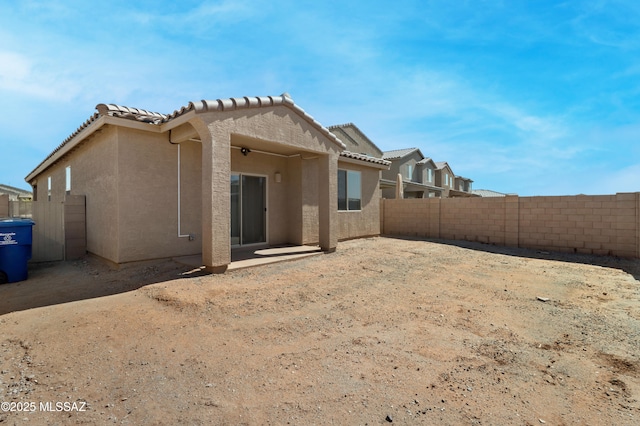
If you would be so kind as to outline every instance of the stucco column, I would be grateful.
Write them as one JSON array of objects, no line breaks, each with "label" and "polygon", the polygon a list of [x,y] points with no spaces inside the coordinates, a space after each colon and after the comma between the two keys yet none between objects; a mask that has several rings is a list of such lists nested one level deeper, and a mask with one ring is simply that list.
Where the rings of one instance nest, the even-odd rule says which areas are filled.
[{"label": "stucco column", "polygon": [[208,137],[202,137],[202,259],[206,270],[215,273],[225,272],[231,260],[230,241],[230,169],[231,165],[230,150],[230,135],[226,132],[215,132],[210,123],[208,129]]},{"label": "stucco column", "polygon": [[331,252],[335,251],[337,244],[337,222],[338,218],[337,211],[337,172],[338,154],[334,152],[330,153],[319,158],[318,177],[319,227],[319,241],[321,249],[326,252]]}]

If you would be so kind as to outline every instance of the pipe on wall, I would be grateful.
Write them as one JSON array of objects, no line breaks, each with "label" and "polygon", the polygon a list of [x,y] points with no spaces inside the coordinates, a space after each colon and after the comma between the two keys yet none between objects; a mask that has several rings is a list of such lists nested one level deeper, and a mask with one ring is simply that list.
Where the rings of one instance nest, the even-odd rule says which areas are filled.
[{"label": "pipe on wall", "polygon": [[171,130],[169,133],[169,142],[172,144],[177,145],[177,238],[188,238],[193,241],[194,237],[190,234],[182,234],[181,231],[181,144],[172,142],[171,137]]},{"label": "pipe on wall", "polygon": [[178,231],[177,229],[178,238],[186,238],[193,239],[190,234],[182,234],[181,231],[181,144],[177,144],[178,149],[177,158],[177,221]]}]

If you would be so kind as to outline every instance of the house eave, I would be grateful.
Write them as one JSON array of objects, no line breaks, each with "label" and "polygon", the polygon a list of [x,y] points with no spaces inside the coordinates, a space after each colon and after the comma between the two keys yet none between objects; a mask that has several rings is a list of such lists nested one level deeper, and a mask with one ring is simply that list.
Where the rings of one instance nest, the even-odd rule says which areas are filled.
[{"label": "house eave", "polygon": [[360,165],[378,169],[383,170],[388,170],[390,165],[386,164],[382,164],[362,159],[351,158],[341,155],[337,161],[341,162]]},{"label": "house eave", "polygon": [[65,141],[44,160],[30,173],[26,176],[25,180],[30,184],[34,184],[33,180],[41,173],[57,161],[63,156],[79,145],[84,140],[104,126],[107,117],[101,116],[97,117],[69,139]]},{"label": "house eave", "polygon": [[111,125],[155,133],[161,133],[162,131],[159,126],[153,124],[135,121],[125,118],[101,115],[93,121],[83,128],[76,134],[71,136],[71,138],[64,142],[47,158],[30,173],[25,179],[28,183],[33,184],[33,180],[41,173],[59,160],[78,146],[85,140],[106,125]]}]

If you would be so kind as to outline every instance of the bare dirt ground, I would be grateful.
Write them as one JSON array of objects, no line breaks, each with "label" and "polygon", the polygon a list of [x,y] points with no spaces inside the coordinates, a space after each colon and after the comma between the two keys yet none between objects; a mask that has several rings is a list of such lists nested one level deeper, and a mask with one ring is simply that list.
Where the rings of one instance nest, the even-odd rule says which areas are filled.
[{"label": "bare dirt ground", "polygon": [[187,269],[170,261],[134,265],[114,270],[95,259],[32,267],[28,281],[0,286],[0,403],[0,424],[253,424],[393,424],[635,425],[640,423],[640,261],[590,256],[573,256],[471,244],[380,238],[341,242],[336,253],[217,275],[183,274]]}]

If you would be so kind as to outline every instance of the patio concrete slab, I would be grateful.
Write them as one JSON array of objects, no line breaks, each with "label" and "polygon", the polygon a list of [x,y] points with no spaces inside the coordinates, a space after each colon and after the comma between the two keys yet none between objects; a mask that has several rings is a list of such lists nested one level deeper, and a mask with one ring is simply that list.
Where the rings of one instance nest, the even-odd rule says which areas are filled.
[{"label": "patio concrete slab", "polygon": [[[323,253],[319,246],[280,246],[278,247],[268,247],[236,249],[232,250],[232,261],[228,266],[227,271],[235,270],[279,262],[293,260],[316,255]],[[201,255],[192,255],[173,258],[174,261],[202,270],[204,269]]]}]

